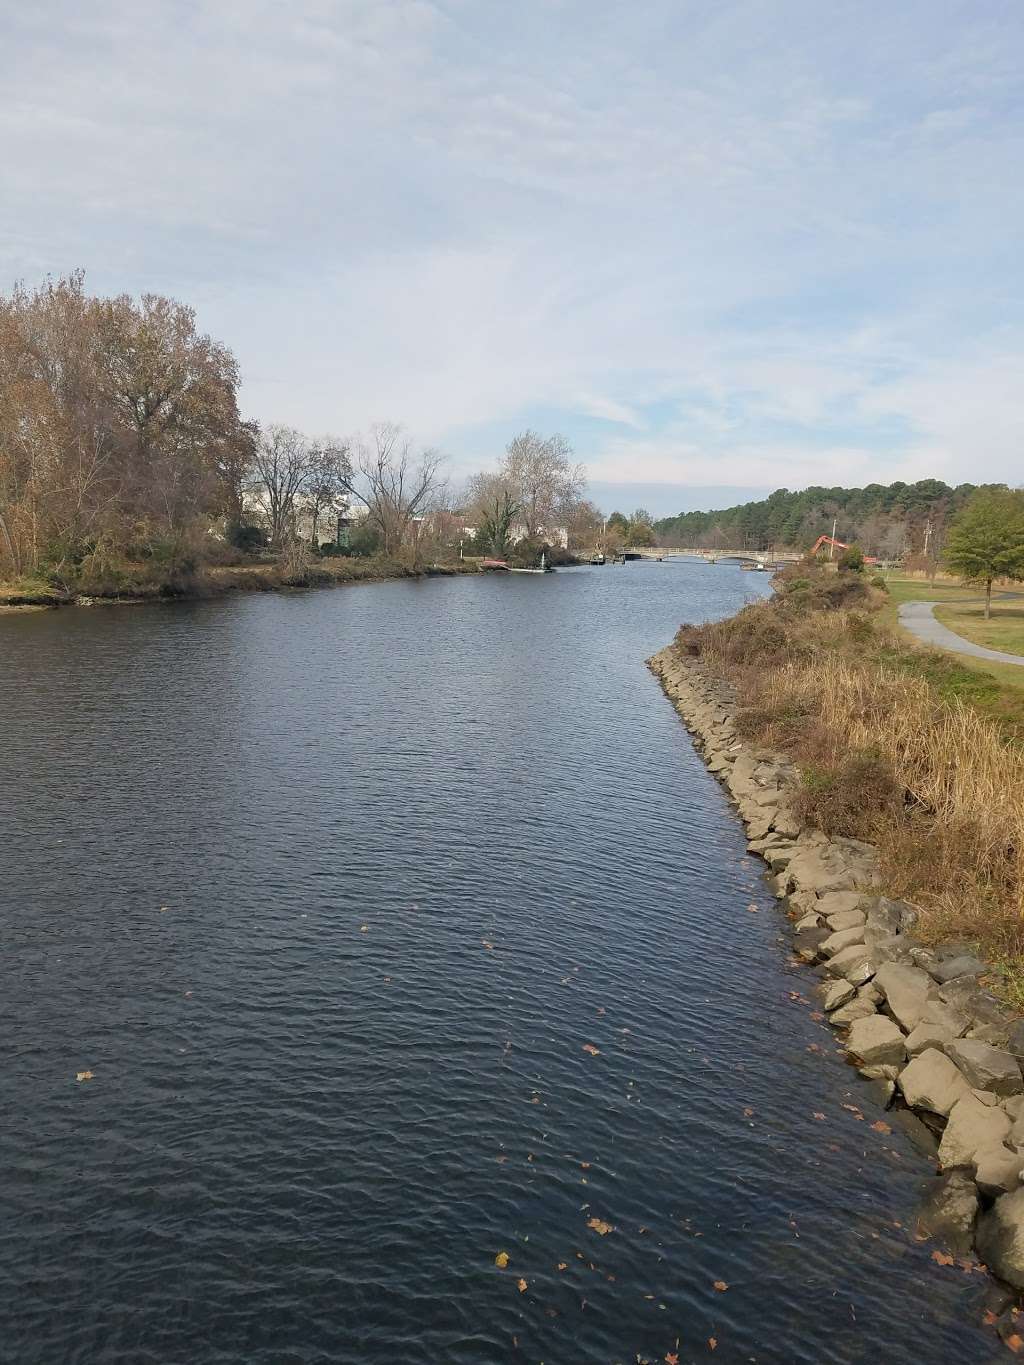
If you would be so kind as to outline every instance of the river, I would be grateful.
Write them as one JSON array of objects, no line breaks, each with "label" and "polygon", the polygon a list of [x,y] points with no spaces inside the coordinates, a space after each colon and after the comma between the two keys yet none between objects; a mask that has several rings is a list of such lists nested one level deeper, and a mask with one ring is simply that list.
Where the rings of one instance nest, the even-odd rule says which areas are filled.
[{"label": "river", "polygon": [[0,770],[3,1119],[0,1123],[0,1358],[9,1363],[365,1362],[369,1365],[635,1365],[636,1361],[885,1362],[998,1359],[1000,1346],[980,1325],[985,1276],[935,1264],[910,1231],[927,1162],[900,1133],[870,1128],[881,1117],[810,1004],[814,975],[789,961],[786,928],[726,800],[643,662],[684,621],[726,615],[767,585],[725,565],[636,563],[532,577],[466,577],[204,602],[74,609],[0,619]]}]

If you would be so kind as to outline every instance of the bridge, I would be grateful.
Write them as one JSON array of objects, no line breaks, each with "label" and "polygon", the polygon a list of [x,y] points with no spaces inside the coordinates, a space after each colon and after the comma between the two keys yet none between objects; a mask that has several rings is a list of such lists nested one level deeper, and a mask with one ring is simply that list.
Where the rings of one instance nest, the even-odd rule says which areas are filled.
[{"label": "bridge", "polygon": [[699,559],[712,564],[722,561],[737,562],[757,565],[764,568],[786,563],[798,562],[803,556],[799,550],[769,548],[765,550],[654,547],[627,547],[617,553],[633,559],[662,560],[683,559]]}]

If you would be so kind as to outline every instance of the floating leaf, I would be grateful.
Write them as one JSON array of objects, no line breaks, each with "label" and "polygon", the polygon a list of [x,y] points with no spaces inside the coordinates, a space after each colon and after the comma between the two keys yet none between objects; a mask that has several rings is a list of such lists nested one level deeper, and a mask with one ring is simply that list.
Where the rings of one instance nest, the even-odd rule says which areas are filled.
[{"label": "floating leaf", "polygon": [[669,1352],[664,1357],[665,1365],[679,1365],[679,1357],[677,1353]]},{"label": "floating leaf", "polygon": [[749,1118],[753,1116],[755,1112],[753,1108],[748,1107],[743,1110],[744,1116]]},{"label": "floating leaf", "polygon": [[507,1267],[511,1258],[506,1251],[500,1251],[495,1258],[495,1265],[499,1268],[503,1269]]},{"label": "floating leaf", "polygon": [[888,1124],[881,1120],[878,1120],[870,1125],[872,1130],[883,1134],[892,1134],[892,1129]]},{"label": "floating leaf", "polygon": [[726,1282],[720,1280],[716,1280],[713,1287],[718,1292],[722,1293],[726,1292],[729,1287]]},{"label": "floating leaf", "polygon": [[76,1073],[76,1081],[81,1082],[87,1081],[92,1079],[94,1074],[91,1070],[84,1070]]},{"label": "floating leaf", "polygon": [[365,925],[360,926],[360,933],[364,933],[368,932],[368,925],[364,924]]},{"label": "floating leaf", "polygon": [[517,1287],[520,1293],[525,1293],[528,1287],[528,1283],[525,1279],[521,1278],[517,1282]]},{"label": "floating leaf", "polygon": [[937,1249],[932,1251],[931,1256],[932,1260],[937,1264],[945,1266],[952,1266],[954,1263],[954,1257]]},{"label": "floating leaf", "polygon": [[595,1045],[588,1043],[583,1045],[582,1050],[593,1056],[599,1055],[599,1050]]},{"label": "floating leaf", "polygon": [[718,1342],[716,1338],[712,1337],[708,1339],[708,1345],[709,1349],[713,1351],[717,1349]]},{"label": "floating leaf", "polygon": [[557,1264],[557,1268],[559,1271],[563,1271],[567,1269],[567,1263],[561,1262]]},{"label": "floating leaf", "polygon": [[811,1116],[817,1121],[826,1121],[826,1116],[824,1113],[815,1111]]},{"label": "floating leaf", "polygon": [[614,1229],[611,1224],[597,1217],[593,1217],[587,1220],[587,1226],[598,1233],[602,1236],[609,1234]]},{"label": "floating leaf", "polygon": [[1024,1346],[1024,1339],[1018,1333],[1011,1333],[1004,1339],[1004,1343],[1014,1354],[1020,1354]]}]

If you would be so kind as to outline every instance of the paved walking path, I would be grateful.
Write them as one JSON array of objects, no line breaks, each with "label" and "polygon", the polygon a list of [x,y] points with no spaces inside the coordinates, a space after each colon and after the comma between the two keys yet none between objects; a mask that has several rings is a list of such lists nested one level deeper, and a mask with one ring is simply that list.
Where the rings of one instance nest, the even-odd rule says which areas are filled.
[{"label": "paved walking path", "polygon": [[1024,666],[1024,657],[995,650],[972,643],[941,624],[933,615],[933,608],[941,603],[925,601],[912,601],[901,604],[898,612],[900,624],[925,643],[961,654],[1001,663]]}]

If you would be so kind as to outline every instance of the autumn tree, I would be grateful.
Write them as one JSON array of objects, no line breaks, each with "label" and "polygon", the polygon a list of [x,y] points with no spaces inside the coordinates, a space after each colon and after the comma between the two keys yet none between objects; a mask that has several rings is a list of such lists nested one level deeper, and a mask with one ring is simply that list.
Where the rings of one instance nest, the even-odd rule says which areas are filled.
[{"label": "autumn tree", "polygon": [[992,584],[999,579],[1024,580],[1024,491],[989,488],[974,493],[949,529],[944,555],[946,564],[967,583],[985,585],[984,618],[990,619]]}]

